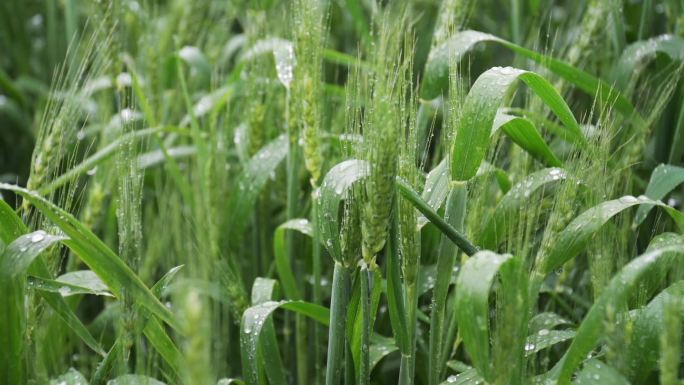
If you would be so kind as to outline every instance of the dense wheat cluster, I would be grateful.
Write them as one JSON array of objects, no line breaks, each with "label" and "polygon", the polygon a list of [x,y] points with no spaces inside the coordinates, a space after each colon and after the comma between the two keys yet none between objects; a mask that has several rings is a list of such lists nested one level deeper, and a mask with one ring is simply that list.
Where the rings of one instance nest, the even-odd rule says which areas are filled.
[{"label": "dense wheat cluster", "polygon": [[0,385],[156,385],[356,385],[684,385],[684,133],[684,0],[0,0]]}]

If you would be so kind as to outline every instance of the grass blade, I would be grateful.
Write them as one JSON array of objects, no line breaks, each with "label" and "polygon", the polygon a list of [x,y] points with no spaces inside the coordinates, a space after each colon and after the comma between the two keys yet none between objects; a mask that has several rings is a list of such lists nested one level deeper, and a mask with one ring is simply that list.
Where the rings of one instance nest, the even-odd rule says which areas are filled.
[{"label": "grass blade", "polygon": [[[47,292],[39,292],[40,295],[48,304],[64,321],[85,344],[100,355],[104,355],[104,352],[97,341],[77,317],[61,295]],[[2,200],[0,200],[0,245],[9,244],[28,230],[17,214]],[[31,275],[46,279],[51,278],[51,274],[42,258],[38,257],[37,261],[30,266],[28,272]]]},{"label": "grass blade", "polygon": [[4,248],[0,254],[0,287],[3,294],[1,298],[3,313],[0,317],[0,327],[3,331],[0,335],[0,360],[0,372],[5,383],[21,384],[26,382],[26,361],[25,352],[27,343],[26,339],[25,288],[25,275],[28,268],[41,252],[52,245],[65,239],[65,237],[50,235],[41,230],[33,233],[22,235]]},{"label": "grass blade", "polygon": [[562,162],[558,159],[541,136],[532,121],[524,118],[502,113],[499,111],[496,116],[494,122],[494,130],[500,129],[515,143],[527,152],[534,158],[545,165],[553,167],[558,167],[562,166]]},{"label": "grass blade", "polygon": [[622,211],[633,206],[643,204],[656,205],[664,208],[680,228],[684,228],[684,223],[681,213],[674,209],[659,202],[651,200],[643,196],[636,198],[632,196],[626,196],[618,199],[604,202],[586,211],[578,216],[559,233],[550,251],[539,260],[536,269],[543,277],[583,251],[593,235],[610,219]]},{"label": "grass blade", "polygon": [[292,219],[278,226],[274,234],[274,251],[276,268],[286,297],[293,300],[298,300],[303,298],[297,285],[292,266],[293,262],[289,260],[285,247],[285,230],[294,230],[311,237],[314,233],[311,225],[307,219]]},{"label": "grass blade", "polygon": [[[473,85],[465,100],[458,124],[459,128],[454,138],[451,153],[451,180],[456,181],[466,181],[475,176],[486,154],[497,111],[505,102],[513,91],[515,82],[519,79],[526,83],[558,117],[568,129],[581,136],[581,131],[574,116],[565,102],[555,89],[542,77],[532,72],[508,67],[504,68],[494,67],[481,74]],[[522,140],[519,127],[511,130],[516,138]]]},{"label": "grass blade", "polygon": [[[443,236],[440,242],[436,268],[437,274],[433,294],[433,307],[430,316],[430,332],[428,365],[429,375],[429,384],[437,384],[442,375],[446,357],[444,357],[446,333],[444,329],[447,298],[449,286],[452,282],[453,270],[457,255],[455,245]],[[462,228],[464,223],[467,198],[467,192],[464,186],[457,186],[452,188],[447,199],[444,218],[446,222],[458,228]]]},{"label": "grass blade", "polygon": [[595,383],[599,379],[601,384],[610,385],[630,385],[630,382],[621,375],[616,369],[597,359],[592,359],[584,363],[584,367],[577,375],[573,382],[575,385]]},{"label": "grass blade", "polygon": [[241,323],[240,342],[243,371],[246,384],[259,384],[260,374],[258,367],[259,360],[257,359],[264,326],[267,325],[273,312],[280,308],[292,311],[310,318],[324,325],[328,325],[329,314],[326,309],[318,305],[301,301],[266,301],[249,308],[244,312]]},{"label": "grass blade", "polygon": [[49,385],[88,385],[88,381],[85,378],[81,373],[73,368],[70,368],[67,372],[54,379],[50,381]]},{"label": "grass blade", "polygon": [[549,330],[544,328],[532,335],[528,336],[525,346],[525,356],[529,357],[540,351],[541,351],[561,342],[574,338],[577,333],[573,330]]},{"label": "grass blade", "polygon": [[[634,322],[634,330],[633,337],[626,353],[627,357],[626,361],[629,366],[627,373],[632,383],[644,383],[653,370],[657,368],[658,362],[659,344],[659,336],[664,326],[663,323],[665,307],[669,300],[671,299],[684,297],[684,281],[679,281],[662,291],[656,296],[643,308],[638,310],[638,313]],[[681,307],[679,311],[684,311]]]},{"label": "grass blade", "polygon": [[287,136],[283,134],[265,146],[254,155],[245,166],[238,178],[235,186],[227,204],[224,228],[227,232],[230,245],[234,248],[241,239],[250,217],[249,213],[253,208],[256,201],[264,186],[277,167],[281,163],[288,153]]},{"label": "grass blade", "polygon": [[[611,281],[591,308],[578,328],[575,338],[563,357],[550,373],[550,377],[557,380],[558,385],[569,385],[571,377],[579,364],[584,361],[587,355],[599,341],[604,328],[604,320],[607,307],[626,301],[632,293],[640,280],[651,270],[659,266],[671,267],[679,263],[684,252],[684,246],[666,246],[646,253],[629,262]],[[676,257],[672,257],[671,253],[677,253]]]},{"label": "grass blade", "polygon": [[70,239],[62,242],[78,255],[107,285],[115,296],[120,297],[124,288],[142,306],[176,330],[180,330],[174,318],[169,309],[159,302],[139,278],[117,255],[88,229],[70,214],[38,195],[25,189],[12,185],[0,183],[0,189],[10,190],[20,195],[27,200],[60,228]]},{"label": "grass blade", "polygon": [[339,384],[343,371],[343,367],[342,363],[344,359],[345,353],[346,320],[347,307],[350,295],[349,295],[351,276],[349,269],[336,262],[334,269],[332,286],[330,320],[327,358],[326,375],[325,380],[327,385],[335,385]]},{"label": "grass blade", "polygon": [[104,286],[99,279],[91,284],[87,282],[81,284],[77,284],[60,280],[52,280],[38,277],[28,276],[28,286],[38,290],[45,291],[59,294],[65,297],[67,296],[83,294],[100,295],[112,297],[114,296],[105,288],[100,287],[100,285]]},{"label": "grass blade", "polygon": [[535,191],[551,183],[568,178],[566,171],[560,168],[547,168],[531,174],[511,188],[501,199],[497,205],[492,215],[487,219],[479,233],[481,235],[480,244],[484,249],[493,249],[504,240],[511,223],[515,223],[516,216]]},{"label": "grass blade", "polygon": [[[421,90],[423,98],[431,99],[439,95],[448,85],[449,66],[453,63],[458,63],[462,57],[479,43],[490,42],[499,44],[522,56],[534,61],[548,69],[558,76],[571,83],[591,96],[598,96],[601,103],[614,104],[614,108],[625,117],[632,118],[637,126],[644,126],[645,122],[629,101],[609,84],[594,76],[562,61],[536,52],[492,35],[476,31],[464,31],[457,34],[432,51],[426,65],[424,80]],[[456,56],[455,61],[451,56]]]},{"label": "grass blade", "polygon": [[346,160],[334,166],[326,175],[319,189],[317,198],[319,206],[317,213],[319,217],[318,222],[321,239],[326,248],[335,261],[342,261],[343,257],[339,238],[340,230],[340,225],[338,215],[340,202],[346,197],[348,191],[352,185],[368,175],[368,163],[365,161],[353,159]]},{"label": "grass blade", "polygon": [[660,35],[644,41],[638,41],[625,48],[613,71],[614,79],[615,83],[623,89],[625,89],[631,79],[639,74],[649,61],[655,59],[657,53],[665,54],[673,60],[678,61],[684,61],[684,38],[674,35]]},{"label": "grass blade", "polygon": [[506,263],[514,264],[520,262],[511,255],[501,255],[488,251],[479,251],[463,265],[456,286],[457,294],[455,306],[457,310],[456,315],[465,348],[472,360],[474,366],[486,381],[491,381],[494,375],[490,349],[489,304],[489,293],[495,277]]},{"label": "grass blade", "polygon": [[[684,168],[671,165],[661,164],[653,170],[653,171],[646,189],[645,195],[649,198],[655,200],[659,200],[663,198],[678,186],[684,182]],[[653,206],[643,205],[638,208],[634,220],[634,225],[637,226],[643,222]]]},{"label": "grass blade", "polygon": [[391,325],[395,339],[402,355],[411,355],[411,346],[408,334],[408,327],[405,292],[404,292],[400,276],[401,270],[399,228],[398,217],[395,210],[391,223],[392,228],[390,233],[388,249],[388,259],[385,265],[386,269],[386,295],[390,320]]}]

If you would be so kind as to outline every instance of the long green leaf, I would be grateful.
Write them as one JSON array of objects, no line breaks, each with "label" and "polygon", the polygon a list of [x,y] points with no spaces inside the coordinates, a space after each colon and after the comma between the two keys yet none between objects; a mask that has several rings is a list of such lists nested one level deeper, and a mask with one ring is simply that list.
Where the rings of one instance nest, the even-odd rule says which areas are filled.
[{"label": "long green leaf", "polygon": [[422,98],[431,99],[439,95],[448,85],[449,68],[452,63],[458,63],[462,57],[479,43],[490,42],[499,44],[522,56],[534,61],[565,80],[573,84],[591,96],[599,96],[602,102],[612,104],[617,111],[627,118],[632,118],[637,126],[643,126],[644,122],[642,117],[637,113],[633,105],[613,87],[604,81],[586,72],[576,68],[564,62],[528,49],[492,35],[476,31],[469,30],[458,33],[431,51],[425,70],[424,81],[421,87]]},{"label": "long green leaf", "polygon": [[101,360],[91,378],[92,385],[99,385],[104,384],[106,379],[109,377],[109,373],[111,372],[120,356],[121,352],[122,337],[119,336],[106,354],[104,358]]},{"label": "long green leaf", "polygon": [[[45,292],[40,292],[41,297],[43,298],[74,332],[87,345],[94,351],[103,356],[104,352],[97,341],[90,333],[74,313],[71,308],[60,294]],[[17,238],[28,231],[26,227],[17,214],[2,200],[0,200],[0,245],[10,243]],[[50,279],[52,276],[42,258],[40,256],[29,268],[28,273],[33,276],[46,279]]]},{"label": "long green leaf", "polygon": [[[649,198],[655,200],[659,200],[663,198],[678,186],[684,182],[684,168],[671,165],[660,164],[652,172],[645,194]],[[634,223],[637,226],[643,222],[653,206],[643,205],[638,208],[635,216]]]},{"label": "long green leaf", "polygon": [[[626,357],[626,361],[628,365],[628,374],[631,381],[636,384],[644,383],[649,374],[657,367],[660,341],[659,340],[660,333],[663,328],[664,311],[665,305],[672,298],[684,298],[684,281],[679,281],[664,290],[660,293],[643,308],[639,310],[634,321],[633,332],[633,336],[630,343],[627,348]],[[684,313],[684,307],[679,310]]]},{"label": "long green leaf", "polygon": [[583,251],[594,234],[607,222],[614,216],[624,210],[633,206],[643,204],[656,205],[664,208],[682,230],[684,227],[684,220],[682,213],[660,202],[654,201],[644,196],[638,198],[631,196],[625,196],[618,199],[607,201],[589,209],[577,217],[562,230],[555,239],[551,249],[547,255],[542,256],[536,269],[543,276],[562,265]]},{"label": "long green leaf", "polygon": [[22,384],[26,382],[27,357],[25,357],[25,351],[27,344],[25,303],[26,299],[25,290],[25,274],[34,259],[43,251],[52,245],[66,238],[47,234],[43,231],[38,231],[33,233],[22,235],[0,251],[0,287],[2,294],[0,301],[2,310],[0,317],[0,347],[0,373],[3,383],[14,384]]},{"label": "long green leaf", "polygon": [[10,190],[20,195],[39,210],[71,238],[62,242],[78,255],[107,285],[115,296],[120,297],[124,289],[140,305],[177,330],[181,330],[178,326],[172,314],[149,290],[140,279],[112,250],[99,239],[86,227],[70,214],[56,206],[41,196],[18,186],[0,183],[0,189]]},{"label": "long green leaf", "polygon": [[276,267],[285,294],[288,299],[296,300],[303,299],[296,282],[292,267],[293,261],[289,260],[288,254],[285,249],[285,230],[291,230],[298,231],[304,235],[312,236],[313,230],[308,219],[292,219],[278,226],[274,234],[274,251]]},{"label": "long green leaf", "polygon": [[493,131],[500,129],[514,142],[538,161],[548,166],[557,167],[562,166],[562,163],[555,155],[541,136],[533,122],[525,118],[506,114],[499,111],[496,115],[493,125]]},{"label": "long green leaf", "polygon": [[350,269],[344,266],[337,261],[334,266],[329,321],[329,333],[327,355],[326,375],[325,380],[326,385],[335,385],[339,383],[343,373],[343,361],[347,361],[347,374],[350,370],[353,374],[353,360],[344,358],[346,354],[345,346],[346,334],[346,318],[349,296],[351,276]]},{"label": "long green leaf", "polygon": [[582,385],[599,383],[603,385],[630,385],[630,382],[626,379],[614,368],[597,359],[592,359],[584,363],[584,367],[577,375],[573,382],[574,385]]},{"label": "long green leaf", "polygon": [[[604,321],[607,309],[627,300],[630,296],[639,282],[647,272],[659,266],[670,267],[681,263],[681,259],[684,252],[684,246],[666,246],[646,253],[636,258],[626,265],[610,282],[593,305],[578,328],[575,338],[563,357],[550,373],[550,377],[557,380],[558,385],[569,385],[571,376],[577,368],[599,341],[605,326]],[[676,257],[671,256],[676,252]]]},{"label": "long green leaf", "polygon": [[458,323],[465,347],[475,367],[484,378],[489,381],[493,378],[493,366],[490,351],[489,302],[489,294],[495,277],[506,263],[520,263],[511,255],[501,255],[488,251],[480,251],[471,257],[462,267],[456,286],[457,293],[455,306]]},{"label": "long green leaf", "polygon": [[0,240],[2,245],[8,245],[20,236],[29,231],[20,218],[15,212],[4,200],[0,199]]},{"label": "long green leaf", "polygon": [[264,186],[288,152],[287,135],[281,135],[258,151],[248,162],[240,174],[230,196],[227,205],[224,227],[229,235],[229,240],[231,247],[237,245],[248,222],[251,217],[249,214]]},{"label": "long green leaf", "polygon": [[523,206],[529,203],[528,201],[535,191],[549,184],[560,180],[564,180],[568,177],[566,171],[560,168],[547,168],[531,174],[511,188],[501,199],[494,210],[492,215],[487,220],[482,228],[479,232],[480,236],[480,245],[486,249],[493,249],[503,241],[511,224],[516,222],[515,219]]},{"label": "long green leaf", "polygon": [[665,54],[675,61],[684,61],[684,38],[674,35],[660,35],[644,41],[638,41],[625,48],[612,73],[616,84],[624,89],[632,78],[640,73],[642,68],[645,67],[650,60],[655,58],[657,53],[661,53]]},{"label": "long green leaf", "polygon": [[99,279],[95,280],[89,278],[88,281],[82,280],[78,282],[69,282],[59,278],[55,280],[46,279],[38,277],[28,276],[28,286],[33,289],[57,293],[65,297],[68,296],[82,294],[87,294],[109,296],[113,296]]},{"label": "long green leaf", "polygon": [[[271,384],[285,383],[285,371],[282,360],[280,356],[276,334],[272,318],[268,318],[263,320],[261,335],[258,342],[257,353],[258,357],[257,362],[258,367],[265,372],[268,379]],[[277,281],[267,278],[257,277],[253,283],[251,296],[252,298],[252,307],[276,299],[276,293],[278,289],[278,285]]]},{"label": "long green leaf", "polygon": [[[447,298],[449,287],[452,283],[453,271],[457,255],[455,245],[444,236],[440,240],[437,259],[435,284],[433,294],[432,310],[430,314],[430,329],[428,365],[429,373],[429,384],[436,384],[441,378],[444,371],[444,362],[447,358],[444,352],[449,344],[444,340],[449,338],[444,327],[447,314]],[[449,192],[447,199],[444,216],[445,221],[456,228],[463,229],[466,215],[467,193],[465,186],[455,186]],[[427,271],[424,267],[421,271]]]},{"label": "long green leaf", "polygon": [[399,348],[403,355],[411,355],[411,346],[408,335],[408,327],[405,292],[400,277],[401,267],[399,229],[398,217],[395,211],[392,216],[390,236],[388,240],[387,261],[385,264],[386,272],[386,293],[388,312],[395,340]]},{"label": "long green leaf", "polygon": [[541,329],[532,335],[528,336],[525,346],[525,356],[527,357],[531,356],[540,351],[559,343],[573,338],[576,333],[574,330],[555,330]]},{"label": "long green leaf", "polygon": [[[162,323],[155,317],[143,313],[143,316],[147,318],[143,331],[144,335],[152,346],[160,355],[165,360],[176,376],[180,375],[188,372],[183,355],[167,333]],[[152,286],[151,291],[156,297],[161,299],[162,294],[183,265],[179,265],[171,269]]]},{"label": "long green leaf", "polygon": [[[508,67],[494,67],[481,74],[473,85],[465,100],[458,124],[458,129],[453,142],[451,153],[451,177],[453,181],[466,181],[475,176],[486,154],[490,140],[490,136],[498,110],[504,103],[514,89],[515,82],[519,79],[526,83],[558,117],[568,129],[581,136],[581,131],[574,116],[565,102],[552,85],[542,77],[532,72]],[[516,131],[515,136],[522,141],[520,133]]]},{"label": "long green leaf", "polygon": [[321,239],[326,248],[335,261],[341,262],[343,258],[339,237],[340,229],[338,214],[340,202],[345,198],[349,189],[355,183],[368,175],[368,163],[365,161],[353,159],[346,160],[334,166],[326,175],[318,191],[317,198],[319,206],[317,211],[318,219],[318,223]]},{"label": "long green leaf", "polygon": [[245,311],[242,318],[241,327],[240,341],[243,372],[247,384],[259,384],[258,355],[259,345],[264,327],[274,311],[280,308],[292,311],[310,318],[326,326],[329,321],[329,313],[327,309],[319,305],[301,301],[266,301],[249,308]]}]

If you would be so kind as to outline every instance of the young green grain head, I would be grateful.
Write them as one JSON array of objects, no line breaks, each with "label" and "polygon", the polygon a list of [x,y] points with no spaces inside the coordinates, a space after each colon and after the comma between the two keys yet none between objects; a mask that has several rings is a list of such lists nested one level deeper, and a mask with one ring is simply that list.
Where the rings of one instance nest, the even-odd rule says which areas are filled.
[{"label": "young green grain head", "polygon": [[311,183],[314,187],[320,178],[323,161],[320,136],[322,123],[321,110],[323,99],[321,84],[323,84],[322,73],[322,55],[327,32],[327,8],[324,2],[313,0],[297,0],[294,4],[294,22],[295,34],[294,39],[297,64],[295,68],[293,90],[295,101],[298,105],[297,111],[299,115],[297,123],[299,127],[305,165],[310,174]]},{"label": "young green grain head", "polygon": [[411,52],[402,52],[401,37],[405,36],[405,24],[401,21],[397,21],[389,14],[384,16],[373,60],[373,71],[368,80],[369,96],[368,105],[365,111],[362,130],[364,138],[363,156],[370,164],[370,174],[365,183],[364,205],[362,214],[363,258],[369,263],[383,247],[386,240],[390,215],[394,193],[394,182],[397,172],[400,139],[405,111],[403,110],[405,96],[406,70],[411,56]]}]

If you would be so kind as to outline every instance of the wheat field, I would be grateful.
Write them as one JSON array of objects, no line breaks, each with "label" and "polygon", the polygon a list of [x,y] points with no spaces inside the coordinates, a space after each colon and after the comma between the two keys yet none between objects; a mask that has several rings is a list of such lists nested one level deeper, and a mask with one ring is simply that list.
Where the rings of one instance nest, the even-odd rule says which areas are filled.
[{"label": "wheat field", "polygon": [[175,384],[196,385],[388,385],[683,385],[684,377],[684,113],[684,0],[1,0],[0,5],[0,384],[99,385]]}]

